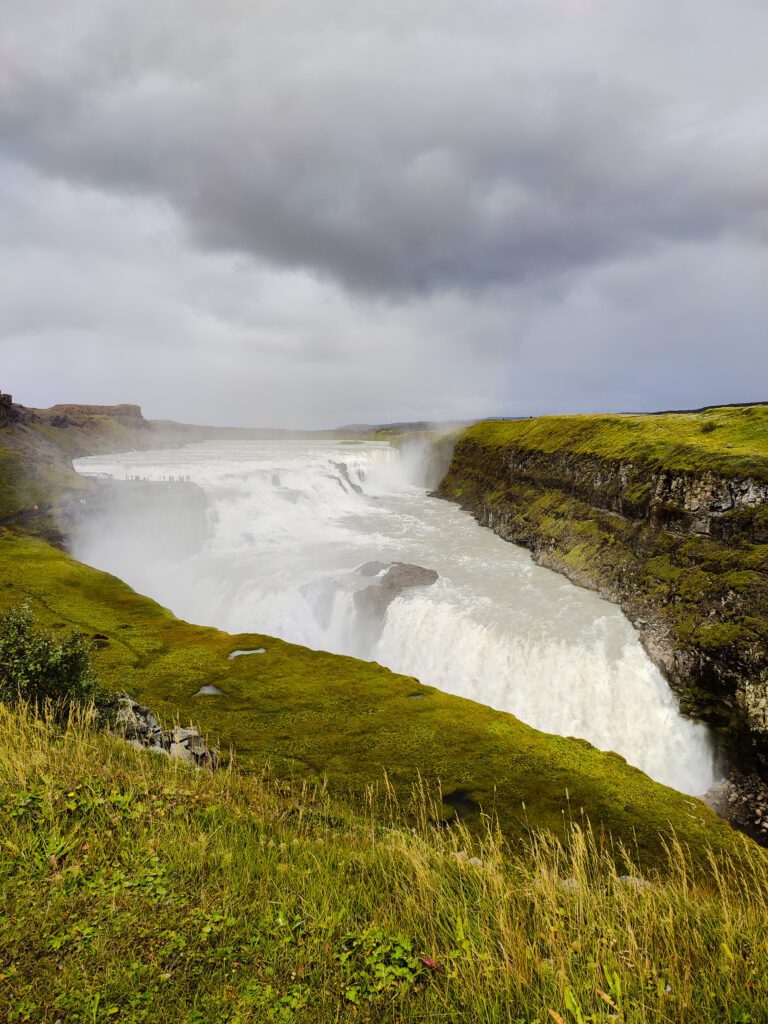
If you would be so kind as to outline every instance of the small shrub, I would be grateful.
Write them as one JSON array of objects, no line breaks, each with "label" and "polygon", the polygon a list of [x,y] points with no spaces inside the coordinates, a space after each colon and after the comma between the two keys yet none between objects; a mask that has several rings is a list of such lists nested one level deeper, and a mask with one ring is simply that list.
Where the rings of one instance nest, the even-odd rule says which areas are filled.
[{"label": "small shrub", "polygon": [[31,609],[28,603],[18,607],[13,607],[0,618],[0,699],[7,703],[23,701],[39,709],[50,703],[56,708],[65,711],[73,705],[87,704],[96,700],[99,695],[96,677],[90,665],[91,646],[82,634],[74,631],[62,639],[35,626]]}]

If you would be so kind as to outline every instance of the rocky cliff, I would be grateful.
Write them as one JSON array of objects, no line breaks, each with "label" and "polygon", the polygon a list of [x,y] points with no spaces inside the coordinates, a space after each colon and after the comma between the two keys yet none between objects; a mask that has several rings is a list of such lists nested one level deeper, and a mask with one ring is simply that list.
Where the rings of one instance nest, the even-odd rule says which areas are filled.
[{"label": "rocky cliff", "polygon": [[12,414],[12,396],[0,393],[0,428],[8,426],[11,422]]},{"label": "rocky cliff", "polygon": [[[10,524],[23,521],[26,528],[60,544],[64,544],[64,521],[95,489],[93,484],[76,473],[72,466],[72,458],[100,452],[159,446],[176,441],[175,436],[145,420],[139,407],[131,405],[113,406],[58,405],[50,409],[33,409],[18,405],[8,405],[8,419],[0,437],[0,523]],[[2,423],[2,403],[0,403],[0,427]]]},{"label": "rocky cliff", "polygon": [[768,409],[752,407],[661,417],[557,417],[500,424],[480,424],[466,432],[457,443],[450,469],[436,493],[459,503],[504,538],[530,548],[536,561],[619,603],[640,632],[643,643],[679,695],[682,709],[719,727],[730,759],[768,771]]},{"label": "rocky cliff", "polygon": [[72,404],[58,404],[46,410],[38,410],[38,414],[53,426],[60,427],[76,426],[81,427],[87,425],[90,420],[95,417],[104,417],[115,421],[129,428],[142,428],[149,427],[149,423],[144,419],[141,409],[138,405],[124,404],[109,406]]}]

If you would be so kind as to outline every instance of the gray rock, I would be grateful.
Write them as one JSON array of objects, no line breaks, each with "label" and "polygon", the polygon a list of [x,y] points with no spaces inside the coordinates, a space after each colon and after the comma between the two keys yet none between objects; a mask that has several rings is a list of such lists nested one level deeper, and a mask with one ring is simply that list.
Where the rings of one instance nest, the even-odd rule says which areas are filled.
[{"label": "gray rock", "polygon": [[366,577],[376,576],[388,567],[392,563],[388,563],[377,561],[370,561],[358,567],[356,571],[359,575]]},{"label": "gray rock", "polygon": [[649,890],[654,888],[653,884],[647,880],[636,876],[627,875],[619,876],[619,882],[625,886],[638,890]]},{"label": "gray rock", "polygon": [[176,742],[171,742],[168,752],[171,758],[177,759],[192,764],[197,764],[195,757],[191,750],[183,743]]},{"label": "gray rock", "polygon": [[163,746],[163,732],[155,715],[147,708],[139,704],[127,696],[123,696],[118,699],[118,707],[115,719],[115,726],[118,732],[122,733],[126,739],[138,741],[143,747]]},{"label": "gray rock", "polygon": [[334,462],[334,466],[338,470],[342,484],[342,488],[345,483],[354,493],[361,495],[363,494],[363,489],[356,483],[352,480],[349,473],[349,469],[346,463],[340,463]]},{"label": "gray rock", "polygon": [[374,578],[370,585],[356,592],[354,597],[356,608],[369,616],[378,623],[382,622],[388,606],[403,590],[413,588],[433,585],[439,578],[439,574],[434,570],[411,564],[396,562],[392,563],[370,562],[359,567],[356,571],[358,575]]},{"label": "gray rock", "polygon": [[185,745],[190,752],[197,756],[201,756],[207,753],[208,749],[204,739],[198,734],[192,734],[187,740]]},{"label": "gray rock", "polygon": [[169,730],[163,730],[154,714],[148,709],[125,695],[118,699],[118,708],[115,718],[115,731],[137,749],[145,749],[155,753],[167,755],[196,766],[216,769],[218,765],[218,751],[209,748],[205,740],[196,728],[176,726]]},{"label": "gray rock", "polygon": [[399,591],[408,588],[433,585],[438,579],[440,575],[434,570],[411,564],[395,562],[391,564],[381,578],[381,584]]},{"label": "gray rock", "polygon": [[190,728],[183,728],[179,726],[175,726],[171,731],[171,741],[175,743],[184,743],[189,740],[194,736],[198,735],[197,730]]}]

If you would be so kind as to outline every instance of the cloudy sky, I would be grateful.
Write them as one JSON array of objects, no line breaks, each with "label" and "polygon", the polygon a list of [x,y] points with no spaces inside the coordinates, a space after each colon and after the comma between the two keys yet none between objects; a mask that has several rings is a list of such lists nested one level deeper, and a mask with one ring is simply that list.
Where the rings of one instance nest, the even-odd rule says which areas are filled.
[{"label": "cloudy sky", "polygon": [[148,415],[212,423],[306,425],[569,411],[651,409],[768,398],[768,86],[765,74],[766,0],[477,0],[66,0],[3,0],[0,12],[0,387],[27,404],[136,401]]}]

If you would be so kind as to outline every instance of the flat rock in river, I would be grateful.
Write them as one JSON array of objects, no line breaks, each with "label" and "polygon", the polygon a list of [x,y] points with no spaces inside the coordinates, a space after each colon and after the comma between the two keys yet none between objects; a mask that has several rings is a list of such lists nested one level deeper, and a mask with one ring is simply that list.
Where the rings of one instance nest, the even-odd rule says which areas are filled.
[{"label": "flat rock in river", "polygon": [[354,600],[358,610],[366,613],[381,622],[388,606],[404,589],[434,585],[440,575],[434,570],[411,564],[396,562],[388,563],[373,561],[360,566],[356,571],[360,576],[374,577],[370,585],[356,592]]}]

